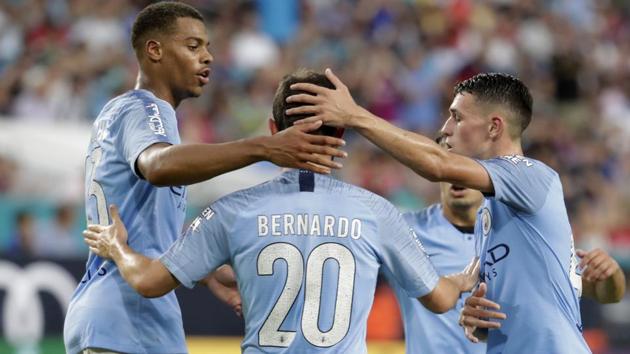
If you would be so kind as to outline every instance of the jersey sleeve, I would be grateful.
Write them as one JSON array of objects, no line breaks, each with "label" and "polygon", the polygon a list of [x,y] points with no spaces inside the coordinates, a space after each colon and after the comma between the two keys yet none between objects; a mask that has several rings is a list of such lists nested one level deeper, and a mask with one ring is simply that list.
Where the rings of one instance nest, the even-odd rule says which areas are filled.
[{"label": "jersey sleeve", "polygon": [[229,261],[228,232],[225,225],[232,216],[228,209],[222,203],[217,202],[204,210],[192,223],[184,234],[160,257],[160,261],[181,284],[189,288],[194,287],[195,283],[202,279],[217,268]]},{"label": "jersey sleeve", "polygon": [[128,109],[122,117],[119,145],[123,156],[136,176],[140,177],[135,167],[136,160],[142,152],[150,146],[157,143],[178,144],[180,140],[175,113],[172,108],[158,102],[158,101],[143,97],[134,102]]},{"label": "jersey sleeve", "polygon": [[434,267],[426,253],[420,241],[413,230],[407,223],[400,212],[392,205],[386,205],[376,214],[379,219],[380,256],[382,264],[383,272],[389,280],[394,280],[397,285],[406,291],[410,297],[421,297],[431,292],[439,282],[439,277]]},{"label": "jersey sleeve", "polygon": [[478,161],[487,171],[492,181],[494,190],[494,198],[499,201],[513,208],[526,213],[534,213],[544,205],[553,180],[557,175],[554,171],[538,161],[531,161],[526,158],[518,156],[505,156],[488,160],[482,160]]}]

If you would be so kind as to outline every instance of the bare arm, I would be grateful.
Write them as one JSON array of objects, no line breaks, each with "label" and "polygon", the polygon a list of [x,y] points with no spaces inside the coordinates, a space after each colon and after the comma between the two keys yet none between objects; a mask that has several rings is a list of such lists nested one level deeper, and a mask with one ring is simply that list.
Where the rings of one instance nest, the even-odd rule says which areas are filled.
[{"label": "bare arm", "polygon": [[446,276],[442,276],[434,289],[428,294],[418,299],[425,307],[435,313],[442,313],[446,312],[455,306],[462,292],[470,291],[478,281],[480,264],[478,258],[474,258],[471,262],[462,272]]},{"label": "bare arm", "polygon": [[307,169],[320,173],[330,173],[330,168],[341,168],[341,164],[331,160],[329,156],[340,157],[345,157],[346,153],[336,148],[344,144],[343,140],[331,137],[307,134],[321,126],[321,122],[313,122],[307,125],[290,128],[272,136],[244,139],[232,142],[217,144],[193,144],[171,145],[164,143],[157,143],[144,150],[139,156],[136,162],[137,171],[148,181],[156,186],[185,185],[197,183],[262,160],[268,160],[280,166]]},{"label": "bare arm", "polygon": [[299,94],[288,97],[287,101],[304,103],[304,105],[287,110],[287,114],[309,114],[314,115],[295,124],[306,124],[321,120],[325,125],[353,128],[382,149],[423,177],[431,181],[443,181],[479,190],[483,192],[492,192],[493,188],[491,180],[486,170],[478,163],[470,158],[446,151],[432,140],[424,136],[401,129],[374,115],[355,103],[348,89],[328,68],[326,74],[336,88],[334,90],[312,84],[304,83],[295,84],[290,87],[295,90],[307,91],[313,94]]},{"label": "bare arm", "polygon": [[625,276],[622,270],[614,259],[604,251],[600,249],[596,249],[588,252],[577,250],[577,254],[582,258],[580,266],[584,271],[582,275],[583,296],[589,297],[603,304],[614,303],[620,302],[625,293],[626,281]]},{"label": "bare arm", "polygon": [[127,231],[119,216],[116,206],[110,206],[110,212],[113,222],[110,226],[90,225],[84,232],[84,239],[92,252],[104,258],[114,260],[124,280],[137,292],[141,295],[149,298],[162,296],[179,286],[179,283],[159,260],[151,259],[133,251],[127,244]]},{"label": "bare arm", "polygon": [[233,309],[237,316],[242,317],[242,300],[237,286],[236,277],[232,268],[230,265],[223,265],[214,272],[209,275],[202,281],[215,296]]}]

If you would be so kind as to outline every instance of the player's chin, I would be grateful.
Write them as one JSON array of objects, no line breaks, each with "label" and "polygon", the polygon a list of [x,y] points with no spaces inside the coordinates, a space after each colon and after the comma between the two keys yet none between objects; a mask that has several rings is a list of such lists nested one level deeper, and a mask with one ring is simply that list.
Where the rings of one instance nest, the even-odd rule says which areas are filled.
[{"label": "player's chin", "polygon": [[188,93],[189,97],[198,97],[202,95],[203,89],[204,86],[197,86],[189,88]]}]

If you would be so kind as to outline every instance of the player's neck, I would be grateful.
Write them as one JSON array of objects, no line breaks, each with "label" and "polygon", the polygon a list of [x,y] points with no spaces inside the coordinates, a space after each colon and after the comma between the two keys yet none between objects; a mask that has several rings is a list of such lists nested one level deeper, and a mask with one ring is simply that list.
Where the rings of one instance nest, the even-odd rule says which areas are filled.
[{"label": "player's neck", "polygon": [[465,228],[474,227],[476,218],[477,207],[472,205],[469,207],[455,208],[451,208],[447,203],[443,203],[443,214],[446,219],[452,224],[458,227]]},{"label": "player's neck", "polygon": [[496,141],[488,152],[487,156],[483,157],[486,159],[492,158],[500,156],[513,155],[523,155],[523,151],[522,149],[520,140],[514,141],[506,138],[500,141]]},{"label": "player's neck", "polygon": [[181,101],[181,100],[176,98],[171,89],[165,84],[157,80],[152,80],[150,76],[145,74],[141,71],[138,75],[137,81],[136,82],[135,89],[142,89],[147,90],[151,92],[157,97],[169,103],[175,110]]}]

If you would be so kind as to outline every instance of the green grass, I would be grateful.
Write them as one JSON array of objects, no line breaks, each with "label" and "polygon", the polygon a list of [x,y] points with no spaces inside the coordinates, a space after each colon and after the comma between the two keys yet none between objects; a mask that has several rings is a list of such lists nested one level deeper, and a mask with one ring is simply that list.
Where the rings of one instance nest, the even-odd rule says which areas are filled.
[{"label": "green grass", "polygon": [[34,348],[25,348],[20,350],[11,346],[3,339],[0,340],[0,353],[13,354],[64,354],[65,352],[63,341],[63,337],[46,337]]}]

